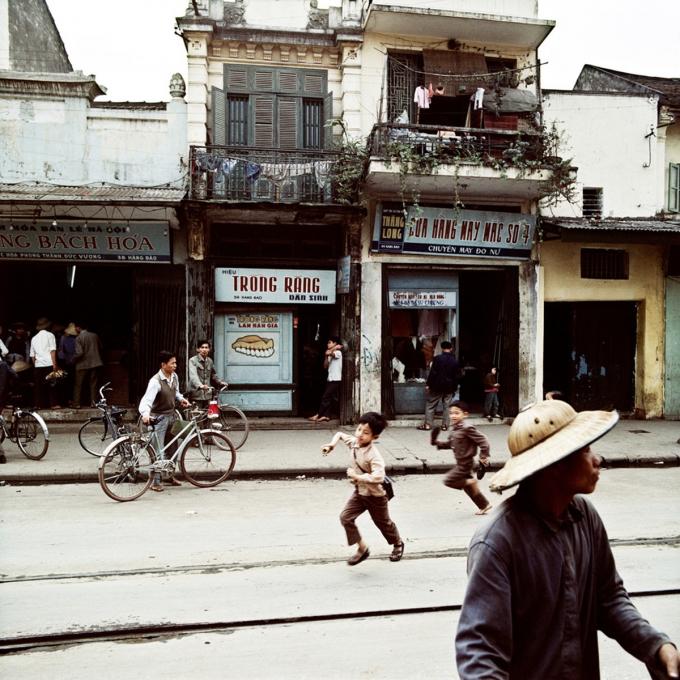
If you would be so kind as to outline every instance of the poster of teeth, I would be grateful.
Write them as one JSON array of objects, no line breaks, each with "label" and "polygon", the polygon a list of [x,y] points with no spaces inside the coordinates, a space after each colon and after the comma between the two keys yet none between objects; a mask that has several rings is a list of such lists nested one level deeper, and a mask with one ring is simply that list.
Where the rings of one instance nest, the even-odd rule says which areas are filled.
[{"label": "poster of teeth", "polygon": [[227,363],[231,365],[237,364],[242,366],[247,365],[253,366],[276,365],[280,363],[281,355],[282,323],[281,314],[266,312],[252,312],[226,315],[225,341],[227,353]]}]

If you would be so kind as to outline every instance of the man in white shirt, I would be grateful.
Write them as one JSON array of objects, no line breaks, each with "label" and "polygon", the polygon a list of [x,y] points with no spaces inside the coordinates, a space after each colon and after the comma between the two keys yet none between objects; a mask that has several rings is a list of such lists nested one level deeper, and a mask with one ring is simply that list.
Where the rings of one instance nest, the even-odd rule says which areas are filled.
[{"label": "man in white shirt", "polygon": [[[160,370],[149,380],[146,391],[140,402],[139,412],[145,424],[149,424],[151,417],[155,418],[154,434],[156,441],[156,449],[159,459],[166,459],[163,448],[168,430],[175,421],[175,409],[177,404],[186,407],[190,405],[179,390],[179,381],[176,374],[177,362],[175,355],[171,352],[161,351],[159,355],[160,365]],[[154,491],[163,491],[160,472],[156,474],[150,488]],[[167,481],[172,485],[177,486],[181,483],[173,478]]]},{"label": "man in white shirt", "polygon": [[53,371],[58,370],[56,351],[56,338],[48,329],[52,323],[46,318],[41,316],[36,323],[37,332],[33,337],[30,344],[30,356],[34,366],[34,391],[36,408],[44,408],[57,407],[58,401],[55,389],[46,381],[46,377]]},{"label": "man in white shirt", "polygon": [[339,410],[339,396],[342,373],[342,352],[343,346],[338,336],[332,336],[327,343],[327,349],[325,353],[324,366],[328,371],[326,387],[317,414],[307,419],[316,422],[322,422],[329,421],[331,416],[336,414]]}]

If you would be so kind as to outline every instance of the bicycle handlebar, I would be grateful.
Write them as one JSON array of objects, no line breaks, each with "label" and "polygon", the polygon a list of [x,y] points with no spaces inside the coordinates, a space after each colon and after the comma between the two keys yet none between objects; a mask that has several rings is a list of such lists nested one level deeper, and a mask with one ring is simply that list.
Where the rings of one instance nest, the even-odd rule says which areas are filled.
[{"label": "bicycle handlebar", "polygon": [[112,391],[112,388],[107,387],[112,383],[109,381],[100,387],[99,391],[100,397],[100,401],[102,402],[106,402],[106,397],[105,399],[104,392],[107,391]]}]

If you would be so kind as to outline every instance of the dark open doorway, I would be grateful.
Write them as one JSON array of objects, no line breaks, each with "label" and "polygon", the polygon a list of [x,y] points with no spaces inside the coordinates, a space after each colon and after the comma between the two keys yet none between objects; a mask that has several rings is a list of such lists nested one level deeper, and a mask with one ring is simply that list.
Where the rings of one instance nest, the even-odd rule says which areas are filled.
[{"label": "dark open doorway", "polygon": [[636,335],[637,331],[637,305],[633,302],[567,302],[563,303],[547,303],[545,309],[544,390],[560,390],[576,409],[615,409],[631,413],[634,409]]}]

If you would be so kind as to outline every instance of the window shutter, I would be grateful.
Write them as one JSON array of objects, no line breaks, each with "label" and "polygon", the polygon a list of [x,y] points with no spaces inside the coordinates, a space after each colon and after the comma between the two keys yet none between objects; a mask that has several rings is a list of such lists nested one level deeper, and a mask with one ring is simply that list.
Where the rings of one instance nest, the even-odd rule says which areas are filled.
[{"label": "window shutter", "polygon": [[256,92],[275,92],[275,80],[274,76],[275,74],[274,69],[270,68],[257,67],[253,67],[252,72],[252,90]]},{"label": "window shutter", "polygon": [[255,147],[264,148],[272,148],[274,145],[274,99],[273,95],[255,95],[250,99],[254,101],[254,133],[253,138]]},{"label": "window shutter", "polygon": [[308,96],[315,96],[319,97],[325,95],[326,85],[326,73],[311,71],[305,71],[304,76],[304,94]]},{"label": "window shutter", "polygon": [[219,145],[226,145],[226,104],[224,91],[213,86],[212,91],[212,144]]},{"label": "window shutter", "polygon": [[331,121],[333,118],[333,93],[331,92],[324,96],[323,107],[322,130],[323,147],[327,149],[331,148],[333,141],[333,128]]},{"label": "window shutter", "polygon": [[301,75],[299,71],[295,70],[279,70],[278,73],[279,91],[285,93],[298,93],[300,89],[299,76]]},{"label": "window shutter", "polygon": [[671,163],[669,166],[669,180],[668,207],[669,211],[676,212],[680,212],[680,164]]},{"label": "window shutter", "polygon": [[284,149],[294,149],[298,147],[298,107],[299,99],[294,97],[278,97],[278,122],[279,143],[278,147]]},{"label": "window shutter", "polygon": [[229,65],[224,65],[224,87],[227,92],[238,92],[247,93],[249,90],[248,76],[249,70],[247,66]]}]

